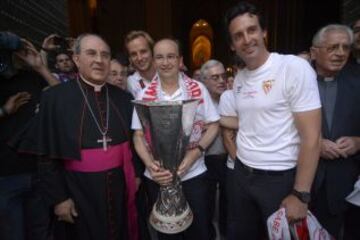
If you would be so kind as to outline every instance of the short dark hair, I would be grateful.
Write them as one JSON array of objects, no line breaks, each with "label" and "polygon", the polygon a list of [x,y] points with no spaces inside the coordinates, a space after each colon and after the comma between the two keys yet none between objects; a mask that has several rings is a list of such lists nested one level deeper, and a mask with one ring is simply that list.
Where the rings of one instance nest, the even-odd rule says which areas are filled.
[{"label": "short dark hair", "polygon": [[258,17],[258,20],[261,28],[264,30],[266,29],[265,22],[263,17],[261,13],[257,8],[256,6],[248,2],[244,1],[241,1],[226,11],[224,18],[224,23],[228,42],[231,43],[231,37],[229,31],[229,26],[232,20],[238,16],[243,15],[247,13],[251,15],[254,15]]},{"label": "short dark hair", "polygon": [[72,55],[72,53],[66,50],[62,49],[59,50],[55,50],[53,53],[53,57],[54,55],[55,59],[60,55],[62,54],[67,55],[70,59]]}]

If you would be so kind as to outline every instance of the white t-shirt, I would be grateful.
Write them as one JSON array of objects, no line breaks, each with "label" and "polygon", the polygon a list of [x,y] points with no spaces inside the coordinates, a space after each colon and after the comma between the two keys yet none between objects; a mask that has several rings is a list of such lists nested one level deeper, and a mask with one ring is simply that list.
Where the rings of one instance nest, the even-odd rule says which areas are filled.
[{"label": "white t-shirt", "polygon": [[[228,90],[224,91],[220,98],[219,107],[219,114],[223,116],[226,116],[237,117],[236,107],[235,100],[234,91],[232,90]],[[226,164],[228,168],[233,169],[234,169],[234,163],[235,159],[232,159],[229,154],[228,157],[227,162]]]},{"label": "white t-shirt", "polygon": [[[197,145],[200,140],[202,136],[203,130],[204,125],[209,123],[218,121],[220,117],[216,110],[216,109],[206,88],[203,84],[195,80],[191,80],[196,82],[199,85],[201,93],[199,98],[203,100],[200,103],[196,111],[195,119],[194,123],[193,130],[190,137],[190,144]],[[199,175],[207,170],[204,161],[204,157],[203,155],[198,159],[197,159],[186,173],[182,176],[181,180],[184,181]],[[159,94],[159,101],[171,101],[186,100],[187,96],[183,89],[180,88],[171,95],[167,95],[164,91],[161,90],[161,94]],[[136,112],[134,109],[132,120],[132,129],[137,130],[142,128],[140,121]],[[137,99],[141,100],[145,94],[146,88],[137,95]],[[150,179],[151,177],[149,172],[146,168],[144,175]],[[179,74],[180,81],[182,81],[182,76],[183,75]]]},{"label": "white t-shirt", "polygon": [[254,168],[268,170],[285,170],[295,167],[299,152],[300,146],[300,140],[298,132],[295,126],[293,113],[308,111],[320,108],[321,106],[316,78],[316,74],[308,62],[298,57],[291,55],[282,55],[272,52],[266,62],[258,68],[252,71],[245,69],[239,72],[235,79],[233,91],[235,95],[236,106],[235,109],[238,114],[239,124],[239,128],[236,139],[237,145],[237,157],[245,164]]},{"label": "white t-shirt", "polygon": [[150,81],[148,80],[144,80],[137,71],[131,75],[127,78],[127,89],[136,99],[137,94],[150,84]]}]

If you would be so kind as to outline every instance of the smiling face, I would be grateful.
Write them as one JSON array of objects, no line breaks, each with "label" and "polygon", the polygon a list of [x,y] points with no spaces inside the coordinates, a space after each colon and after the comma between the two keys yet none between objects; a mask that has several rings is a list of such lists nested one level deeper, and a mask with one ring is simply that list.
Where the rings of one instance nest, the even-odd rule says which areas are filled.
[{"label": "smiling face", "polygon": [[235,51],[238,56],[245,62],[246,66],[250,69],[255,69],[263,64],[266,60],[269,54],[266,48],[264,39],[266,38],[267,33],[261,27],[257,16],[249,13],[245,13],[234,18],[230,23],[228,28],[231,39],[231,49]]},{"label": "smiling face", "polygon": [[182,56],[179,56],[179,51],[178,46],[174,41],[167,39],[163,40],[162,40],[155,44],[154,49],[154,59],[155,67],[160,77],[160,79],[164,80],[169,79],[177,79],[179,71],[180,71],[180,64],[182,60]]},{"label": "smiling face", "polygon": [[345,31],[337,30],[332,30],[324,33],[323,38],[319,45],[320,46],[312,46],[311,51],[312,56],[315,62],[316,69],[319,75],[326,77],[332,77],[343,68],[347,61],[350,54],[351,44],[350,39],[348,35]]},{"label": "smiling face", "polygon": [[80,48],[80,52],[73,55],[73,59],[78,69],[80,75],[86,79],[86,80],[95,84],[101,84],[105,82],[109,74],[110,68],[110,56],[111,58],[110,50],[107,44],[103,40],[96,36],[90,35],[84,37],[81,41]]},{"label": "smiling face", "polygon": [[142,36],[138,36],[140,37],[135,38],[129,42],[126,45],[129,56],[129,60],[133,66],[137,71],[141,73],[146,72],[151,70],[152,66],[152,54],[150,46],[146,39]]}]

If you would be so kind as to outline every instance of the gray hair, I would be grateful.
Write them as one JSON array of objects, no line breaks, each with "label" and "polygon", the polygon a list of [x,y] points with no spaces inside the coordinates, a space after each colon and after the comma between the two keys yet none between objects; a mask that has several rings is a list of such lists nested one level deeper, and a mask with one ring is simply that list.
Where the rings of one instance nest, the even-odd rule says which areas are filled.
[{"label": "gray hair", "polygon": [[207,73],[209,69],[215,66],[221,65],[219,66],[221,66],[225,69],[223,64],[219,61],[214,59],[211,59],[209,60],[202,65],[200,69],[200,79],[203,83],[206,78],[208,73]]},{"label": "gray hair", "polygon": [[340,24],[330,24],[321,28],[314,36],[312,40],[312,45],[315,46],[319,46],[325,39],[325,34],[329,32],[336,31],[346,32],[350,40],[350,44],[352,44],[354,39],[353,32],[348,26]]},{"label": "gray hair", "polygon": [[108,46],[108,47],[110,51],[110,48],[106,41],[100,35],[92,33],[83,33],[76,38],[74,42],[73,49],[74,54],[80,54],[81,50],[81,43],[84,38],[87,37],[91,36],[96,37],[100,39]]}]

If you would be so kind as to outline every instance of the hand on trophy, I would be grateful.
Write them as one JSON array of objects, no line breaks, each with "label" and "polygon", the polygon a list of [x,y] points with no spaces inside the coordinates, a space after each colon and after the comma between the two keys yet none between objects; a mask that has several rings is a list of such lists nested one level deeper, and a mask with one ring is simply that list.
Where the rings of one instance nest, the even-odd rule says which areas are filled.
[{"label": "hand on trophy", "polygon": [[199,148],[195,148],[195,149],[188,150],[185,155],[185,156],[180,165],[177,172],[178,176],[182,177],[189,169],[197,159],[201,156],[201,152],[197,149]]},{"label": "hand on trophy", "polygon": [[151,176],[155,182],[162,186],[166,186],[170,184],[172,182],[173,176],[170,171],[160,167],[159,161],[152,161],[147,167],[149,171]]}]

